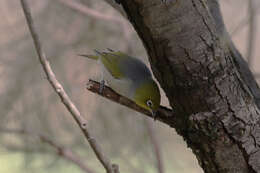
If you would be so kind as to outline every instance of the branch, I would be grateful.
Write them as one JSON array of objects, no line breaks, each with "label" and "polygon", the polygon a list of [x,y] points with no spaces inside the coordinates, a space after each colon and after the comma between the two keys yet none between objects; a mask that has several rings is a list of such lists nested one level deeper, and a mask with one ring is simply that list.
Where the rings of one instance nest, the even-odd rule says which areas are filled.
[{"label": "branch", "polygon": [[[114,91],[110,88],[106,86],[105,86],[103,92],[102,90],[102,94],[99,93],[100,83],[90,79],[87,84],[87,89],[92,92],[97,94],[110,100],[117,103],[125,106],[135,111],[145,115],[151,118],[153,118],[152,114],[147,110],[139,106],[132,101],[125,97],[120,95]],[[169,121],[173,122],[173,126],[171,127],[174,127],[177,122],[176,118],[174,111],[171,110],[163,106],[160,106],[156,115],[156,120],[158,120],[162,122],[168,122],[165,124],[170,124]]]},{"label": "branch", "polygon": [[256,10],[254,0],[248,0],[248,5],[249,21],[249,26],[248,37],[247,50],[247,54],[246,59],[247,57],[249,67],[252,68],[253,58],[253,53],[255,40],[256,28],[257,24],[256,21]]},{"label": "branch", "polygon": [[0,129],[1,132],[10,133],[20,134],[27,135],[29,136],[38,138],[41,142],[48,144],[50,146],[55,149],[56,153],[56,154],[73,163],[83,170],[84,172],[89,173],[97,173],[91,169],[84,164],[79,156],[71,151],[70,149],[62,147],[47,137],[43,135],[37,134],[27,131],[23,129]]},{"label": "branch", "polygon": [[102,13],[99,12],[88,7],[87,6],[75,1],[67,0],[58,0],[58,1],[67,6],[73,9],[82,13],[91,17],[97,18],[99,19],[108,21],[113,22],[121,23],[122,21],[122,19],[118,17],[113,16]]},{"label": "branch", "polygon": [[162,158],[163,158],[162,155],[160,148],[160,144],[157,138],[156,137],[155,133],[150,121],[147,119],[145,119],[145,124],[147,128],[148,134],[149,137],[151,142],[154,153],[156,160],[157,167],[158,171],[158,173],[164,173],[163,161]]},{"label": "branch", "polygon": [[[250,16],[240,21],[240,23],[235,27],[233,28],[235,29],[231,29],[231,36],[233,36],[239,33],[239,31],[240,31],[249,24],[250,20]],[[256,15],[259,15],[260,14],[260,10],[258,9],[260,9],[260,5],[259,5],[255,7],[254,6]]]},{"label": "branch", "polygon": [[92,148],[98,159],[104,167],[108,173],[120,172],[117,169],[118,167],[111,164],[109,159],[106,157],[98,144],[94,138],[92,138],[87,128],[87,124],[86,120],[82,117],[79,111],[70,99],[66,92],[64,90],[62,86],[56,78],[55,75],[52,70],[50,64],[45,55],[42,48],[40,40],[35,28],[31,14],[31,13],[26,0],[21,0],[21,3],[28,26],[33,39],[34,43],[38,56],[40,62],[47,77],[47,79],[53,88],[54,90],[59,96],[62,102],[70,113],[78,125]]},{"label": "branch", "polygon": [[[125,52],[131,52],[132,50],[130,45],[129,44],[131,38],[131,34],[132,32],[130,28],[131,26],[128,25],[128,21],[121,18],[117,16],[114,16],[102,13],[96,10],[94,10],[90,8],[85,5],[75,1],[67,0],[57,0],[64,5],[81,13],[90,17],[111,22],[114,22],[120,25],[122,29],[123,35],[124,36],[126,45],[124,49],[127,51]],[[112,7],[117,8],[119,13],[121,13],[125,18],[124,14],[125,16],[124,10],[123,12],[121,7],[121,10],[118,5],[114,4],[110,1],[110,3],[109,3]]]}]

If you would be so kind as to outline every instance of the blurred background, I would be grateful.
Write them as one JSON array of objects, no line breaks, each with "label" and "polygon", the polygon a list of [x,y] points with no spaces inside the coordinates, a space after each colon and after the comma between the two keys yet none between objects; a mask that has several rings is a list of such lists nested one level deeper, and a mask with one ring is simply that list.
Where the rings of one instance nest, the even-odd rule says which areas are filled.
[{"label": "blurred background", "polygon": [[[58,80],[60,81],[71,98],[88,122],[89,129],[102,148],[112,161],[120,165],[120,172],[151,173],[177,172],[182,173],[203,173],[195,157],[182,139],[174,130],[159,122],[154,122],[135,112],[91,93],[85,89],[89,78],[99,80],[99,68],[93,61],[76,56],[81,53],[92,53],[95,48],[102,50],[108,48],[120,50],[141,58],[148,65],[147,55],[140,40],[130,24],[117,12],[103,0],[30,0],[29,3],[33,13],[33,17],[45,51]],[[1,0],[0,5],[0,99],[0,172],[7,173],[53,172],[76,173],[86,172],[93,173],[105,172],[103,168],[96,158],[73,119],[49,84],[38,60],[25,20],[19,1]],[[227,29],[240,52],[248,61],[257,78],[260,77],[260,51],[257,47],[260,42],[260,0],[220,0],[221,8]],[[165,96],[162,101],[162,105],[169,105]],[[80,161],[84,166],[75,163],[75,159]]]}]

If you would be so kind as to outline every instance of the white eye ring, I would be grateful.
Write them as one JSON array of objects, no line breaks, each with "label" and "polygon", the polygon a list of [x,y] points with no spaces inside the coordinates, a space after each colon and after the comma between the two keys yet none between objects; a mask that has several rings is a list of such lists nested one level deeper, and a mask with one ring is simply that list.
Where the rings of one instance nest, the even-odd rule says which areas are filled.
[{"label": "white eye ring", "polygon": [[152,107],[153,106],[153,102],[150,100],[149,99],[146,103],[148,107]]}]

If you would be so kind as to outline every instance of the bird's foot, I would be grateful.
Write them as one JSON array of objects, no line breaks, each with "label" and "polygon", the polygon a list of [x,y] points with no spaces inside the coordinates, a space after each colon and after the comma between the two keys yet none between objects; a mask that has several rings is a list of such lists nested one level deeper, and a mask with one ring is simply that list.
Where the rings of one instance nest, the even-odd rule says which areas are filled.
[{"label": "bird's foot", "polygon": [[157,112],[153,111],[151,111],[152,117],[155,122],[157,119]]},{"label": "bird's foot", "polygon": [[99,93],[102,94],[103,94],[103,92],[105,85],[105,81],[103,80],[101,80],[100,84]]}]

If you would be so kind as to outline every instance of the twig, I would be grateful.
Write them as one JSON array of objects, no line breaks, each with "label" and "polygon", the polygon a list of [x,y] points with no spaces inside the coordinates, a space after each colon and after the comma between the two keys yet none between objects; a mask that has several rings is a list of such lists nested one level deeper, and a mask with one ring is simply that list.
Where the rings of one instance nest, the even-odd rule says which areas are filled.
[{"label": "twig", "polygon": [[96,173],[96,172],[88,167],[84,164],[79,156],[71,151],[70,149],[66,148],[63,147],[53,141],[47,137],[43,135],[27,131],[23,129],[0,129],[0,132],[9,133],[21,134],[26,135],[40,139],[40,141],[47,144],[56,150],[56,154],[69,161],[73,163],[83,170],[84,172],[89,173]]},{"label": "twig", "polygon": [[116,170],[117,166],[113,166],[110,162],[110,160],[106,157],[98,144],[94,138],[93,139],[87,129],[87,124],[86,120],[82,117],[80,113],[67,94],[64,90],[62,86],[58,81],[55,76],[55,75],[52,70],[49,62],[45,56],[41,44],[32,19],[31,13],[26,0],[21,0],[21,4],[25,15],[28,26],[33,39],[36,50],[41,64],[47,77],[47,79],[53,88],[54,90],[59,96],[62,102],[71,114],[85,136],[85,137],[89,143],[97,157],[108,173],[111,173],[118,172],[118,170]]},{"label": "twig", "polygon": [[87,6],[75,1],[69,0],[57,0],[67,6],[84,14],[89,16],[103,20],[115,22],[120,23],[122,22],[122,19],[118,17],[113,16],[101,13],[88,7]]},{"label": "twig", "polygon": [[[57,0],[64,5],[65,5],[70,8],[80,12],[85,15],[102,20],[108,21],[110,22],[114,22],[120,25],[122,29],[124,40],[125,38],[125,45],[127,45],[123,48],[127,51],[125,52],[131,53],[132,49],[130,43],[129,44],[130,40],[132,31],[129,28],[128,21],[127,21],[124,19],[116,16],[108,15],[92,9],[83,4],[80,3],[76,1],[68,0]],[[125,17],[125,13],[122,12],[122,11],[118,11]],[[111,1],[110,4],[111,6]]]},{"label": "twig", "polygon": [[148,134],[149,137],[152,145],[152,149],[153,148],[156,160],[158,173],[164,173],[164,169],[163,165],[162,154],[161,152],[159,143],[157,138],[156,137],[155,133],[150,121],[147,119],[144,120],[147,128]]},{"label": "twig", "polygon": [[255,40],[256,26],[257,26],[256,21],[256,10],[254,0],[248,0],[248,6],[249,22],[248,38],[247,51],[247,58],[249,67],[252,68],[253,58],[253,53]]},{"label": "twig", "polygon": [[[237,26],[232,29],[231,30],[231,36],[233,36],[237,34],[238,32],[239,34],[239,31],[249,24],[250,17],[251,16],[247,17],[244,19],[240,21],[240,22]],[[260,6],[256,6],[255,8],[254,6],[256,13],[256,15],[259,15],[260,13],[260,9],[259,11],[260,7]]]},{"label": "twig", "polygon": [[[153,118],[153,115],[147,110],[139,106],[132,101],[125,97],[120,95],[114,91],[110,88],[106,86],[104,88],[102,92],[102,94],[99,93],[100,83],[90,79],[87,84],[87,89],[92,92],[97,94],[119,104],[123,105],[140,113],[146,115],[151,118]],[[165,107],[161,106],[160,106],[157,112],[156,116],[156,120],[162,121],[163,122],[167,122],[167,124],[171,124],[174,126],[177,121],[176,122],[175,115],[176,113],[173,111]],[[173,123],[168,123],[171,122]]]}]

